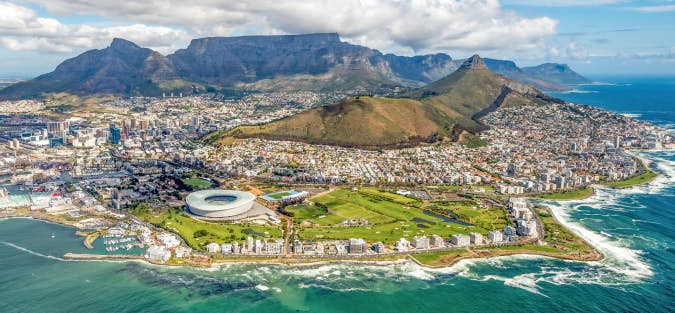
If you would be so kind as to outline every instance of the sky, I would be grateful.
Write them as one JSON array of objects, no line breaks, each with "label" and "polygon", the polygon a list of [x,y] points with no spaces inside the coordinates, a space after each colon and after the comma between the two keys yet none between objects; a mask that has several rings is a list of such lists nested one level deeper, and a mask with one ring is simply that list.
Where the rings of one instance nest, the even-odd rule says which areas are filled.
[{"label": "sky", "polygon": [[444,52],[459,60],[475,53],[488,57],[514,60],[520,67],[548,62],[565,63],[584,75],[675,75],[675,0],[667,0],[416,0],[189,0],[100,1],[90,0],[34,0],[30,1],[0,0],[0,78],[26,78],[52,71],[60,62],[88,50],[105,48],[117,36],[167,55],[188,45],[191,39],[209,36],[228,36],[338,32],[343,41],[378,49],[383,52],[410,55]]}]

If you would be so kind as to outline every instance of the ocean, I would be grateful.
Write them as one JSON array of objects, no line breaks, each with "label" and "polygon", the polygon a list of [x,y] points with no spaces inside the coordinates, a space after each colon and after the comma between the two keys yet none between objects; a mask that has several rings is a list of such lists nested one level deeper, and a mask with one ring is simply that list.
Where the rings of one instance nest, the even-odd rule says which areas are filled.
[{"label": "ocean", "polygon": [[[261,265],[232,265],[212,270],[153,266],[138,262],[68,261],[60,257],[66,252],[86,252],[71,228],[29,219],[0,219],[0,312],[354,312],[671,312],[675,311],[675,255],[673,249],[675,234],[675,155],[673,150],[638,152],[642,157],[652,160],[654,169],[662,174],[650,184],[621,190],[599,189],[596,196],[585,200],[568,202],[545,202],[566,225],[606,255],[603,261],[586,263],[526,255],[462,261],[453,267],[436,270],[425,269],[412,264],[379,267],[375,266],[339,264],[302,268]],[[590,104],[648,121],[675,130],[675,78],[653,77],[597,77],[598,83],[579,87],[573,92],[554,95],[575,103]]]}]

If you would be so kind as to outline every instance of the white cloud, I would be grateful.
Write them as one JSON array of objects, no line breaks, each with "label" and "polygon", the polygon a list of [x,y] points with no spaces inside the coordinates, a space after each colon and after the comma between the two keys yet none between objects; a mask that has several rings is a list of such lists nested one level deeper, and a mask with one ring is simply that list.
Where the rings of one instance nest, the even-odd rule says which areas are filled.
[{"label": "white cloud", "polygon": [[574,41],[571,41],[568,45],[566,50],[567,54],[568,57],[572,59],[586,59],[589,57],[589,53],[586,47]]},{"label": "white cloud", "polygon": [[654,13],[671,12],[675,11],[675,5],[656,5],[652,6],[646,6],[626,7],[625,9],[638,12],[645,13]]},{"label": "white cloud", "polygon": [[189,39],[186,32],[163,26],[149,26],[141,24],[135,24],[123,26],[105,27],[100,27],[85,25],[66,25],[53,18],[46,18],[38,16],[36,12],[29,8],[6,2],[0,2],[0,45],[10,50],[24,50],[58,52],[66,53],[86,49],[105,46],[115,37],[124,37],[141,45],[167,52],[174,50],[177,43],[181,44]]},{"label": "white cloud", "polygon": [[[498,0],[343,0],[339,1],[319,0],[279,0],[235,1],[201,0],[196,1],[174,0],[119,1],[69,0],[32,0],[46,8],[49,12],[60,16],[74,14],[101,16],[114,21],[125,21],[135,25],[125,32],[120,29],[88,27],[107,36],[116,32],[116,36],[139,36],[139,45],[154,39],[152,47],[170,47],[170,41],[177,38],[226,35],[337,32],[347,41],[366,45],[386,51],[407,52],[424,51],[519,51],[543,46],[543,41],[555,33],[557,21],[547,17],[527,18],[502,8]],[[39,20],[34,11],[23,7],[29,12],[15,13],[15,28],[22,29],[21,23]],[[51,38],[42,32],[50,27],[40,27],[15,36],[32,36],[40,38]],[[86,26],[66,26],[53,19],[45,19],[58,26],[67,28],[66,33],[78,33],[72,30]],[[0,35],[5,35],[4,29],[0,25]],[[170,34],[166,39],[156,34]]]},{"label": "white cloud", "polygon": [[512,4],[526,5],[533,6],[551,7],[584,6],[596,6],[612,4],[624,2],[628,0],[508,0],[507,3]]}]

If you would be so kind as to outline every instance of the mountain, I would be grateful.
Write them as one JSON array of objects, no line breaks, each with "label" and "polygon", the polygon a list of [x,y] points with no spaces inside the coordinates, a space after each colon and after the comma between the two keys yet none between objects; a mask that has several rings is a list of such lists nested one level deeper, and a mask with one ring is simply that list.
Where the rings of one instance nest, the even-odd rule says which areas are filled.
[{"label": "mountain", "polygon": [[[397,87],[419,87],[444,77],[458,68],[464,60],[453,60],[449,55],[440,53],[409,57],[382,53],[377,50],[341,41],[337,33],[266,36],[215,37],[193,39],[188,47],[166,56],[122,39],[114,39],[108,48],[97,50],[91,50],[63,62],[54,71],[31,80],[15,84],[0,91],[0,99],[35,97],[48,93],[63,92],[80,95],[98,94],[158,96],[163,92],[187,92],[222,89],[283,90],[289,91],[304,90],[355,93],[378,93]],[[547,66],[519,69],[513,62],[487,59],[487,66],[502,75],[545,90],[564,90],[565,81],[574,75],[583,78],[565,66],[563,70]],[[547,80],[550,72],[557,81]]]},{"label": "mountain", "polygon": [[557,80],[553,81],[549,79],[544,75],[535,76],[528,73],[523,69],[517,67],[513,61],[504,60],[500,60],[485,58],[484,61],[488,68],[492,71],[501,75],[520,82],[526,84],[530,85],[542,90],[553,91],[564,91],[570,89],[568,84]]},{"label": "mountain", "polygon": [[159,84],[174,79],[178,79],[169,60],[164,56],[150,49],[142,48],[127,40],[115,38],[109,47],[99,50],[91,50],[61,63],[53,72],[42,75],[34,79],[17,83],[2,89],[0,95],[4,98],[35,97],[44,93],[59,92],[67,92],[75,94],[122,94],[157,93],[160,89]]},{"label": "mountain", "polygon": [[589,84],[591,81],[572,70],[567,64],[546,63],[537,66],[521,68],[524,72],[531,77],[563,85],[568,85]]},{"label": "mountain", "polygon": [[241,126],[230,130],[214,132],[204,137],[204,141],[211,144],[225,144],[234,139],[255,137],[276,140],[286,140],[369,149],[394,148],[414,146],[422,142],[433,142],[441,140],[457,140],[463,136],[483,130],[485,126],[479,122],[478,118],[502,106],[525,105],[544,105],[548,103],[561,101],[550,97],[532,87],[506,78],[489,70],[481,58],[476,55],[467,60],[453,73],[435,82],[411,92],[402,98],[368,97],[355,97],[327,106],[310,109],[289,117],[261,125]]}]

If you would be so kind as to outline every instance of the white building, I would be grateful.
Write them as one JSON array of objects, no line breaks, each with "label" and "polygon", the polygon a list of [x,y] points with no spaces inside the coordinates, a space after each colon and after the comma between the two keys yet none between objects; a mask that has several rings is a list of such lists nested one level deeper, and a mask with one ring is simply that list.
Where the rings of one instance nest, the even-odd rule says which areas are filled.
[{"label": "white building", "polygon": [[363,239],[357,238],[350,238],[349,243],[349,253],[352,254],[362,254],[366,252],[367,248],[366,243]]},{"label": "white building", "polygon": [[412,240],[412,246],[416,248],[417,249],[429,249],[430,245],[428,237],[424,236],[414,236]]},{"label": "white building", "polygon": [[465,246],[469,246],[470,242],[470,236],[461,234],[456,234],[451,236],[451,240],[450,241],[453,245],[457,246],[461,246],[461,247]]},{"label": "white building", "polygon": [[430,238],[430,246],[435,247],[445,247],[445,241],[441,236],[433,234]]},{"label": "white building", "polygon": [[207,252],[212,253],[217,253],[221,251],[221,246],[218,244],[213,242],[206,245]]},{"label": "white building", "polygon": [[149,259],[149,260],[161,262],[165,262],[170,259],[171,255],[171,251],[168,250],[165,246],[151,245],[146,251],[145,258]]},{"label": "white building", "polygon": [[176,247],[180,245],[180,241],[172,234],[167,233],[163,233],[156,236],[157,240],[169,248],[171,248]]},{"label": "white building", "polygon": [[232,245],[233,244],[225,243],[221,245],[221,252],[224,254],[231,254],[233,250]]},{"label": "white building", "polygon": [[408,251],[408,250],[410,247],[410,242],[404,238],[400,238],[398,242],[397,240],[395,247],[397,251],[403,252]]},{"label": "white building", "polygon": [[180,246],[175,249],[175,254],[176,258],[182,258],[189,257],[191,254],[191,249],[187,247],[184,247]]},{"label": "white building", "polygon": [[482,245],[484,242],[484,238],[482,234],[473,232],[474,233],[470,233],[470,243],[474,245]]},{"label": "white building", "polygon": [[499,243],[503,241],[503,233],[499,231],[489,231],[488,234],[488,240],[492,243]]}]

